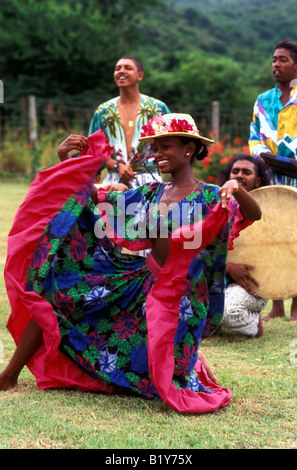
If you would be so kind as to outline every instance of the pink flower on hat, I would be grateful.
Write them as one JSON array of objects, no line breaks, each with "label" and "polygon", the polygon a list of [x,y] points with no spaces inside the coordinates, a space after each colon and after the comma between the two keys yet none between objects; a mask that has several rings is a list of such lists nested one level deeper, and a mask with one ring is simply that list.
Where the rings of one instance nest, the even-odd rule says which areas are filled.
[{"label": "pink flower on hat", "polygon": [[165,129],[166,123],[162,115],[156,115],[154,118],[149,121],[148,121],[147,125],[143,125],[142,130],[141,137],[148,136],[152,136],[161,133],[164,127]]},{"label": "pink flower on hat", "polygon": [[186,119],[178,119],[174,118],[170,119],[165,119],[162,115],[158,115],[151,119],[148,123],[142,127],[141,137],[159,135],[167,133],[176,132],[193,132],[199,134],[198,130],[194,128],[193,124],[189,123]]},{"label": "pink flower on hat", "polygon": [[212,140],[201,136],[194,120],[190,115],[181,113],[170,113],[165,115],[157,115],[146,124],[147,125],[142,126],[141,133],[139,139],[142,142],[153,142],[157,137],[176,136],[183,136],[201,140],[204,144],[209,144],[215,142]]}]

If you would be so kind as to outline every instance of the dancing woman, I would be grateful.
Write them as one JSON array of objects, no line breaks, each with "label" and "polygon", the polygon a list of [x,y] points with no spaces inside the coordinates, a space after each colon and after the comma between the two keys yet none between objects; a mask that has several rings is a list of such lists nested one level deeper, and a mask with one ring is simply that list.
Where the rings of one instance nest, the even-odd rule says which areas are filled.
[{"label": "dancing woman", "polygon": [[[162,173],[171,175],[170,183],[152,183],[132,190],[113,192],[95,188],[91,183],[101,162],[109,158],[111,151],[101,131],[89,137],[71,136],[82,157],[68,159],[38,175],[18,212],[8,239],[8,253],[5,278],[12,311],[7,325],[18,346],[10,362],[0,375],[0,388],[7,389],[17,384],[19,374],[26,364],[34,375],[40,389],[69,387],[81,390],[128,393],[150,398],[160,399],[177,410],[192,413],[212,411],[229,403],[232,392],[211,381],[199,357],[200,342],[217,328],[223,316],[226,255],[239,231],[261,217],[261,211],[255,200],[235,180],[227,181],[222,187],[206,184],[195,178],[192,163],[207,156],[207,145],[212,141],[200,135],[192,118],[187,115],[172,114],[156,117],[143,127],[142,140],[153,145],[156,160]],[[133,251],[151,248],[148,258],[116,253],[114,243]]]}]

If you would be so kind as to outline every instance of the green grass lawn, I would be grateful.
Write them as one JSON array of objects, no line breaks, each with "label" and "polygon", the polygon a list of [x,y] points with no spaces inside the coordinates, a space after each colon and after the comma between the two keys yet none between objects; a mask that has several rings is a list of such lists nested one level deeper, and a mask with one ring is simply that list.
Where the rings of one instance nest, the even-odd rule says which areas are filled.
[{"label": "green grass lawn", "polygon": [[[233,449],[296,448],[297,404],[297,324],[289,322],[290,301],[286,300],[286,318],[273,320],[264,325],[264,337],[259,339],[248,339],[221,329],[213,336],[202,343],[202,349],[217,375],[221,385],[230,388],[233,393],[231,404],[213,413],[198,415],[185,415],[174,411],[161,402],[132,397],[56,390],[38,391],[34,378],[26,367],[22,372],[19,384],[16,388],[6,392],[0,392],[0,449]],[[28,186],[23,182],[0,180],[1,225],[0,230],[0,267],[1,271],[0,296],[0,369],[4,367],[14,350],[14,343],[5,326],[10,310],[3,279],[3,272],[6,254],[6,238],[17,209],[22,201]],[[271,304],[269,303],[264,313],[268,312]]]}]

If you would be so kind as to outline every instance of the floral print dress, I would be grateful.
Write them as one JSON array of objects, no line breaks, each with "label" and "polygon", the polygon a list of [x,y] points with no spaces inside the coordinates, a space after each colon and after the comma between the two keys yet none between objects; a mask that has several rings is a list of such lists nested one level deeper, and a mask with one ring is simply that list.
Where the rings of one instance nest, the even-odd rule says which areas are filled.
[{"label": "floral print dress", "polygon": [[[155,210],[165,187],[165,183],[154,183],[120,193],[99,192],[99,212],[89,198],[92,180],[90,176],[96,167],[96,161],[84,156],[79,163],[61,162],[59,180],[51,187],[55,170],[45,170],[42,180],[34,183],[22,207],[22,218],[34,217],[39,227],[38,217],[27,208],[38,204],[38,190],[42,186],[48,189],[47,198],[59,196],[54,208],[48,202],[49,209],[40,228],[39,240],[32,224],[36,246],[27,248],[31,254],[28,265],[20,266],[21,272],[26,273],[25,287],[19,297],[23,304],[20,312],[15,293],[12,302],[13,312],[7,324],[14,337],[19,338],[28,318],[32,318],[44,329],[44,345],[32,369],[40,388],[57,387],[73,387],[83,390],[98,390],[110,392],[131,393],[148,398],[160,398],[178,411],[195,412],[211,411],[230,402],[231,391],[212,384],[198,358],[198,350],[201,340],[215,330],[223,317],[225,280],[225,268],[228,240],[249,222],[244,220],[235,201],[231,202],[229,216],[220,209],[217,186],[203,184],[178,205],[186,204],[186,217],[188,224],[203,223],[212,215],[216,227],[208,246],[187,250],[178,243],[178,249],[160,272],[160,276],[148,268],[147,259],[136,256],[120,254],[114,250],[114,242],[135,250],[150,248],[150,240],[144,236],[154,229],[154,224],[160,225],[160,217]],[[112,226],[113,237],[102,237],[102,229],[110,227],[106,208],[114,208],[113,219],[121,220],[122,212],[126,214],[124,231],[122,224]],[[73,182],[73,189],[64,196],[57,193],[78,169],[85,183]],[[170,214],[166,226],[169,234],[178,230],[182,210]],[[6,279],[13,273],[9,256],[6,271]],[[16,219],[12,232],[17,233],[20,215]],[[194,215],[198,204],[200,209],[198,222]],[[22,281],[14,278],[14,286]],[[9,295],[12,290],[7,282]]]}]

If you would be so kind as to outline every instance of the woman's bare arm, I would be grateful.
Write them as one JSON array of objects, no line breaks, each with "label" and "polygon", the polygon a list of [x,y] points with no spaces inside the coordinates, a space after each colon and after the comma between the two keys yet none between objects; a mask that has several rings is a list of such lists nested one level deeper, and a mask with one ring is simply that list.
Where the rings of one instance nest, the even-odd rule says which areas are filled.
[{"label": "woman's bare arm", "polygon": [[220,188],[219,193],[221,199],[222,207],[227,207],[227,202],[233,195],[238,203],[240,207],[242,213],[245,218],[253,221],[256,220],[260,220],[262,215],[261,209],[259,205],[249,192],[248,192],[235,180],[229,180]]}]

